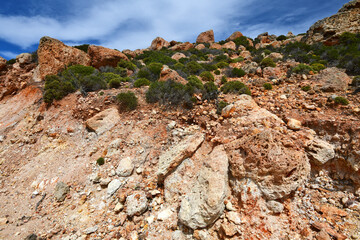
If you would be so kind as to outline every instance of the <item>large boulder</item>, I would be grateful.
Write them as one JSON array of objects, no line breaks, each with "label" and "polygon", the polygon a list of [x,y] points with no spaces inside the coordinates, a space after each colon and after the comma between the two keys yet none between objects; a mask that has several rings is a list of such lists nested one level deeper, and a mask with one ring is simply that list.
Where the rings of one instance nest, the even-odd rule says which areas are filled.
[{"label": "large boulder", "polygon": [[222,45],[222,48],[227,49],[237,50],[236,49],[236,44],[232,41],[230,41]]},{"label": "large boulder", "polygon": [[16,63],[17,61],[20,65],[29,64],[32,62],[32,55],[29,53],[21,53],[23,54],[18,54],[20,55],[16,56]]},{"label": "large boulder", "polygon": [[6,59],[5,59],[1,57],[0,58],[0,71],[6,68],[6,61],[7,63]]},{"label": "large boulder", "polygon": [[109,108],[97,114],[93,117],[87,120],[86,123],[86,127],[90,130],[95,132],[99,135],[109,130],[113,127],[120,121],[120,117],[116,108]]},{"label": "large boulder", "polygon": [[170,43],[162,38],[160,37],[158,37],[154,39],[151,44],[150,49],[153,50],[160,50],[164,47],[169,47],[170,45]]},{"label": "large boulder", "polygon": [[88,53],[91,59],[91,65],[95,67],[95,68],[99,68],[103,66],[109,66],[116,67],[118,62],[122,59],[127,60],[129,60],[128,59],[125,54],[117,50],[107,48],[99,46],[91,45],[90,45],[88,49]]},{"label": "large boulder", "polygon": [[214,34],[213,30],[210,30],[203,32],[199,34],[197,38],[196,43],[213,43],[215,41],[214,38]]},{"label": "large boulder", "polygon": [[194,45],[192,43],[188,42],[183,42],[185,43],[180,43],[176,44],[170,48],[170,50],[177,51],[186,51],[192,48],[194,48]]},{"label": "large boulder", "polygon": [[225,40],[229,41],[233,41],[238,38],[242,37],[243,35],[241,32],[237,31],[233,33]]},{"label": "large boulder", "polygon": [[335,150],[333,146],[329,143],[323,140],[315,138],[309,145],[306,150],[307,150],[307,154],[311,161],[316,164],[318,165],[322,165],[324,164],[335,157]]},{"label": "large boulder", "polygon": [[188,82],[178,74],[177,71],[170,68],[166,65],[164,65],[161,70],[160,75],[159,81],[165,81],[172,80],[179,83],[184,84],[185,84]]},{"label": "large boulder", "polygon": [[313,25],[309,29],[304,39],[305,43],[312,44],[316,42],[322,42],[328,45],[333,45],[339,43],[339,37],[342,33],[346,32],[355,33],[360,33],[360,27],[359,23],[360,15],[360,0],[353,0],[343,6],[337,13],[332,16],[323,19],[318,21]]},{"label": "large boulder", "polygon": [[140,215],[146,211],[148,207],[148,201],[146,195],[146,193],[142,191],[139,191],[135,192],[126,198],[126,203],[125,203],[127,215],[131,217],[135,215],[139,216]]},{"label": "large boulder", "polygon": [[56,39],[47,36],[41,38],[37,52],[38,58],[38,66],[34,74],[33,79],[36,81],[40,81],[44,79],[46,75],[52,74],[56,74],[67,66],[70,65],[79,64],[89,66],[90,64],[90,59],[88,55],[84,52],[80,50],[66,45],[62,42]]},{"label": "large boulder", "polygon": [[186,195],[182,201],[179,213],[179,218],[180,222],[193,229],[205,228],[217,220],[223,212],[225,207],[224,202],[228,188],[228,159],[223,146],[220,145],[215,148],[208,157],[208,159],[200,170],[191,192]]},{"label": "large boulder", "polygon": [[348,86],[351,82],[352,81],[350,77],[344,72],[338,69],[339,68],[332,67],[334,68],[327,68],[323,70],[317,75],[312,78],[313,81],[321,86],[321,90],[327,92],[346,91]]}]

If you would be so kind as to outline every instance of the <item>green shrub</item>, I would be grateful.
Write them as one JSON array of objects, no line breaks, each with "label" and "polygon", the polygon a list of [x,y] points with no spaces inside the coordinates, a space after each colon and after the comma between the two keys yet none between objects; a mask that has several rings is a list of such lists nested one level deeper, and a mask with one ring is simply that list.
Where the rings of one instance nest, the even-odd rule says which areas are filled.
[{"label": "green shrub", "polygon": [[142,86],[149,86],[151,83],[152,82],[145,78],[141,78],[137,79],[134,83],[134,87],[138,88]]},{"label": "green shrub", "polygon": [[163,64],[159,63],[151,62],[153,63],[151,63],[147,66],[150,71],[151,72],[157,76],[159,77],[160,75],[161,70],[163,66]]},{"label": "green shrub", "polygon": [[155,62],[163,64],[170,66],[171,65],[176,64],[177,61],[173,59],[169,56],[167,55],[173,54],[173,52],[168,50],[164,50],[166,51],[146,51],[142,54],[135,57],[137,60],[142,59],[146,65],[150,64],[151,62]]},{"label": "green shrub", "polygon": [[242,57],[237,57],[239,58],[231,59],[230,62],[232,63],[236,63],[244,61],[244,58]]},{"label": "green shrub", "polygon": [[312,67],[309,66],[305,64],[300,64],[298,65],[292,69],[292,72],[299,74],[307,74],[311,71],[313,71]]},{"label": "green shrub", "polygon": [[261,67],[276,67],[276,63],[270,58],[264,58],[260,63]]},{"label": "green shrub", "polygon": [[229,105],[227,102],[221,101],[217,103],[217,109],[216,113],[219,115],[221,115],[222,111],[222,109],[226,107],[228,105]]},{"label": "green shrub", "polygon": [[98,161],[96,161],[99,166],[104,165],[105,161],[103,157],[101,157],[96,160]]},{"label": "green shrub", "polygon": [[89,44],[83,44],[81,45],[73,46],[73,47],[83,51],[86,53],[88,52]]},{"label": "green shrub", "polygon": [[200,76],[201,77],[203,81],[214,81],[214,77],[213,74],[207,71],[205,71],[201,73]]},{"label": "green shrub", "polygon": [[346,98],[342,97],[336,97],[334,101],[336,104],[347,105],[349,104],[349,102]]},{"label": "green shrub", "polygon": [[76,88],[68,81],[63,81],[59,76],[55,75],[48,75],[45,77],[44,98],[44,102],[48,104],[50,104],[55,100],[59,100],[61,99],[70,93],[75,92]]},{"label": "green shrub", "polygon": [[251,95],[251,93],[247,86],[241,82],[239,81],[231,81],[226,83],[221,87],[221,91],[226,94],[228,93],[232,93],[245,94]]},{"label": "green shrub", "polygon": [[278,41],[282,41],[287,39],[288,38],[284,35],[281,35],[277,37],[276,40]]},{"label": "green shrub", "polygon": [[356,87],[360,87],[360,76],[355,76],[352,81],[352,86]]},{"label": "green shrub", "polygon": [[229,66],[229,63],[222,61],[220,63],[219,61],[216,65],[215,64],[216,68],[220,68],[221,69],[225,68]]},{"label": "green shrub", "polygon": [[186,64],[186,68],[190,74],[198,75],[203,68],[200,64],[195,61],[191,61]]},{"label": "green shrub", "polygon": [[212,100],[217,98],[219,93],[218,88],[214,83],[214,82],[211,81],[204,84],[204,86],[205,91],[203,93],[203,99]]},{"label": "green shrub", "polygon": [[263,85],[264,89],[268,90],[272,90],[273,88],[272,84],[270,83],[264,83]]},{"label": "green shrub", "polygon": [[185,65],[179,62],[175,64],[171,67],[173,68],[171,69],[178,70],[184,71],[185,69]]},{"label": "green shrub", "polygon": [[239,68],[233,68],[231,74],[233,77],[242,77],[246,75],[246,73],[243,69]]},{"label": "green shrub", "polygon": [[242,37],[236,38],[234,41],[234,42],[238,48],[241,45],[247,48],[247,50],[250,46],[250,44],[247,37],[243,36]]},{"label": "green shrub", "polygon": [[314,71],[318,72],[326,68],[323,64],[319,63],[313,63],[312,62],[311,67]]},{"label": "green shrub", "polygon": [[187,85],[188,85],[194,88],[194,89],[203,90],[204,88],[204,86],[200,79],[193,75],[189,77],[188,76],[188,81]]},{"label": "green shrub", "polygon": [[227,80],[226,76],[222,76],[221,80],[221,84],[225,84],[227,81]]},{"label": "green shrub", "polygon": [[164,82],[152,82],[146,94],[146,101],[149,103],[155,103],[157,102],[163,105],[172,106],[182,106],[186,108],[192,108],[193,104],[192,94],[191,90],[184,85],[180,83],[175,82],[171,80]]},{"label": "green shrub", "polygon": [[122,59],[118,62],[117,67],[118,65],[118,67],[127,69],[133,71],[135,71],[136,67],[137,66],[133,63],[129,61]]},{"label": "green shrub", "polygon": [[215,70],[214,73],[216,75],[220,75],[221,74],[220,70]]},{"label": "green shrub", "polygon": [[116,67],[114,73],[115,73],[121,76],[122,77],[127,77],[127,72],[129,71],[125,68],[120,67]]},{"label": "green shrub", "polygon": [[114,78],[110,80],[109,83],[109,87],[112,88],[116,88],[120,87],[121,83],[121,78]]},{"label": "green shrub", "polygon": [[97,90],[106,89],[107,87],[107,85],[100,75],[89,75],[79,79],[79,80],[81,87],[82,90],[86,92],[97,91]]},{"label": "green shrub", "polygon": [[307,86],[303,86],[301,89],[306,92],[311,90],[311,86],[309,85],[305,85]]},{"label": "green shrub", "polygon": [[5,62],[7,63],[5,64],[10,65],[14,65],[12,64],[16,63],[16,59],[11,59]]},{"label": "green shrub", "polygon": [[218,62],[222,62],[222,61],[226,62],[227,61],[229,57],[227,55],[223,54],[219,55],[214,58],[214,61]]},{"label": "green shrub", "polygon": [[121,109],[123,110],[130,111],[136,109],[138,102],[137,98],[133,92],[127,91],[129,92],[123,93],[119,93],[116,97],[117,100]]},{"label": "green shrub", "polygon": [[266,49],[262,52],[266,55],[268,55],[272,53],[269,49]]}]

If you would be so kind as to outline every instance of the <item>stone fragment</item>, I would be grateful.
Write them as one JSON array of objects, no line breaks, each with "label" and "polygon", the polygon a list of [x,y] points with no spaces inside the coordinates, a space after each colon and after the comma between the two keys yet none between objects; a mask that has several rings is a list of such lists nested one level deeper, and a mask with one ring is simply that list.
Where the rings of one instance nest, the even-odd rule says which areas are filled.
[{"label": "stone fragment", "polygon": [[226,40],[229,41],[233,41],[238,38],[242,37],[243,35],[241,32],[237,31],[236,31],[230,35]]},{"label": "stone fragment", "polygon": [[61,202],[65,200],[66,196],[70,191],[70,189],[68,185],[62,182],[58,182],[55,188],[55,192],[54,193],[55,199],[59,202]]},{"label": "stone fragment", "polygon": [[220,229],[220,233],[226,236],[227,237],[233,237],[237,232],[237,228],[231,223],[228,222],[221,224]]},{"label": "stone fragment", "polygon": [[167,220],[168,219],[174,214],[171,209],[172,208],[167,208],[162,210],[158,213],[157,218],[158,220],[163,221]]},{"label": "stone fragment", "polygon": [[86,127],[92,131],[96,132],[99,136],[100,135],[109,130],[113,127],[120,121],[120,117],[118,111],[115,107],[114,107],[107,109],[97,114],[93,117],[87,120],[85,124],[86,124]]},{"label": "stone fragment", "polygon": [[123,184],[123,182],[118,179],[115,179],[111,181],[108,185],[107,192],[107,196],[108,198],[112,196]]},{"label": "stone fragment", "polygon": [[170,43],[162,38],[160,37],[156,37],[152,42],[150,48],[152,50],[160,50],[164,47],[169,47],[170,45]]},{"label": "stone fragment", "polygon": [[95,227],[92,227],[85,229],[84,233],[87,235],[89,235],[96,232],[98,230],[98,226],[93,226]]},{"label": "stone fragment", "polygon": [[21,65],[28,64],[32,62],[32,55],[29,53],[21,53],[23,54],[18,54],[20,55],[16,56],[16,61]]},{"label": "stone fragment", "polygon": [[118,62],[122,59],[125,60],[129,61],[128,60],[127,56],[121,52],[117,50],[107,48],[100,46],[90,45],[88,49],[88,55],[90,56],[91,60],[91,65],[96,68],[99,68],[103,66],[109,66],[116,67]]},{"label": "stone fragment", "polygon": [[319,165],[323,165],[324,164],[335,157],[335,151],[333,146],[327,142],[317,138],[316,137],[306,149],[307,154],[310,160],[314,163]]},{"label": "stone fragment", "polygon": [[266,204],[267,206],[273,213],[278,214],[282,212],[283,212],[284,208],[283,204],[279,203],[281,202],[275,201],[268,201]]},{"label": "stone fragment", "polygon": [[115,206],[114,211],[115,213],[119,213],[124,207],[125,206],[121,203],[117,203]]},{"label": "stone fragment", "polygon": [[287,125],[290,129],[295,130],[300,130],[302,125],[300,121],[292,118],[288,120]]},{"label": "stone fragment", "polygon": [[230,211],[232,212],[227,212],[226,214],[226,218],[230,221],[237,225],[240,225],[241,223],[241,218],[239,213],[234,211]]},{"label": "stone fragment", "polygon": [[180,222],[193,229],[205,228],[216,221],[223,212],[225,207],[224,202],[227,193],[228,165],[228,159],[223,146],[221,145],[215,147],[211,154],[209,155],[208,160],[200,170],[191,192],[186,195],[182,200],[179,215]]},{"label": "stone fragment", "polygon": [[197,150],[204,140],[204,135],[201,133],[196,133],[195,135],[191,135],[185,138],[179,143],[177,145],[173,146],[159,157],[159,162],[158,169],[157,173],[159,181],[162,182],[169,172],[170,172],[179,165],[184,159],[189,157]]},{"label": "stone fragment", "polygon": [[138,216],[142,214],[147,210],[148,204],[147,198],[145,192],[141,191],[138,191],[127,197],[126,200],[125,207],[126,205],[126,212],[128,216],[132,216],[136,215]]},{"label": "stone fragment", "polygon": [[214,41],[214,34],[213,30],[209,30],[204,32],[203,32],[199,34],[197,38],[196,43],[213,43]]},{"label": "stone fragment", "polygon": [[333,68],[327,68],[321,71],[318,75],[314,75],[314,76],[311,80],[315,83],[321,85],[320,89],[325,92],[332,92],[343,91],[347,90],[348,86],[351,82],[352,81],[350,77],[344,72],[335,67],[331,67]]},{"label": "stone fragment", "polygon": [[134,165],[132,159],[130,157],[126,157],[126,158],[121,159],[118,166],[116,170],[116,174],[121,177],[127,177],[131,175],[133,171],[134,167]]}]

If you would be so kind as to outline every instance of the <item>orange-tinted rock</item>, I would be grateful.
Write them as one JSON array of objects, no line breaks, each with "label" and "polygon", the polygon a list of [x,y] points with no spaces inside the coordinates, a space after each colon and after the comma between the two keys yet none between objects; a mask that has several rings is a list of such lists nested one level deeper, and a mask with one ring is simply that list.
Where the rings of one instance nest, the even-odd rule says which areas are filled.
[{"label": "orange-tinted rock", "polygon": [[243,36],[243,34],[241,32],[237,31],[233,33],[225,40],[230,41],[232,41],[238,38]]},{"label": "orange-tinted rock", "polygon": [[99,68],[103,66],[109,66],[116,67],[118,62],[122,59],[127,60],[129,60],[128,59],[125,54],[119,51],[99,46],[91,45],[88,49],[88,53],[91,59],[91,65],[96,68]]},{"label": "orange-tinted rock", "polygon": [[186,55],[182,53],[178,53],[180,52],[176,53],[171,57],[171,58],[178,61],[178,60],[182,58],[186,58]]},{"label": "orange-tinted rock", "polygon": [[222,46],[221,45],[217,43],[214,43],[210,45],[210,49],[222,49]]},{"label": "orange-tinted rock", "polygon": [[214,34],[213,30],[210,30],[203,32],[199,34],[197,38],[196,43],[213,43],[215,41],[214,38]]},{"label": "orange-tinted rock", "polygon": [[182,50],[186,51],[194,47],[193,44],[189,42],[184,42],[186,43],[179,43],[170,48],[170,49],[174,51],[178,51]]},{"label": "orange-tinted rock", "polygon": [[79,64],[89,66],[90,64],[90,59],[88,55],[84,52],[80,50],[66,45],[62,42],[56,39],[49,37],[41,37],[39,45],[37,52],[38,58],[38,66],[35,72],[33,77],[35,81],[40,81],[44,79],[46,75],[52,74],[56,74],[67,66],[70,65]]},{"label": "orange-tinted rock", "polygon": [[205,48],[206,48],[204,44],[200,44],[196,45],[195,49],[200,50],[204,49]]},{"label": "orange-tinted rock", "polygon": [[124,52],[124,54],[133,58],[137,55],[135,52],[129,49],[126,49],[122,51],[123,54]]},{"label": "orange-tinted rock", "polygon": [[150,49],[153,50],[160,50],[164,47],[169,47],[170,45],[170,43],[162,38],[160,37],[158,37],[154,39],[151,44]]},{"label": "orange-tinted rock", "polygon": [[236,44],[232,41],[230,41],[222,45],[222,48],[236,50]]},{"label": "orange-tinted rock", "polygon": [[338,69],[339,68],[332,67],[334,68],[327,68],[321,71],[320,74],[316,75],[312,79],[315,83],[321,85],[321,90],[328,92],[344,91],[347,90],[348,86],[351,82],[352,81],[350,77],[344,72]]},{"label": "orange-tinted rock", "polygon": [[164,65],[160,73],[160,76],[159,81],[163,81],[172,80],[179,83],[185,84],[188,82],[178,74],[177,71],[174,70],[169,68],[168,66]]},{"label": "orange-tinted rock", "polygon": [[6,59],[5,59],[1,57],[0,58],[0,70],[1,70],[5,68],[6,68]]}]

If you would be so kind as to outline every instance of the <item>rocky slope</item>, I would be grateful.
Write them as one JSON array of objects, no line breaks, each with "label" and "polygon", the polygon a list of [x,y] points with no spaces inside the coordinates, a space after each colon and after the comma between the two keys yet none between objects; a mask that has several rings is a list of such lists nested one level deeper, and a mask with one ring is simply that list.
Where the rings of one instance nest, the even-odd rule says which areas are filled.
[{"label": "rocky slope", "polygon": [[[283,46],[301,40],[302,36],[291,36],[285,40],[276,40],[276,36],[261,34],[255,42],[250,41],[243,45],[235,43],[243,36],[239,31],[232,34],[226,42],[215,43],[213,30],[200,33],[196,43],[169,42],[159,37],[152,42],[149,49],[119,51],[91,45],[87,53],[68,46],[55,39],[45,37],[40,40],[37,63],[27,54],[19,56],[14,64],[0,64],[1,99],[0,104],[0,239],[198,239],[360,239],[360,215],[360,123],[359,94],[353,94],[356,85],[351,85],[354,78],[340,69],[328,67],[321,71],[293,72],[300,63],[285,59],[280,52],[260,52],[266,58],[277,60],[274,66],[266,66],[255,62],[257,51],[269,46]],[[228,82],[240,81],[249,87],[251,95],[227,92],[223,89],[215,99],[202,98],[208,92],[195,92],[191,109],[150,103],[145,96],[151,86],[134,87],[134,82],[123,82],[117,87],[88,92],[76,91],[48,105],[44,101],[44,77],[48,74],[56,74],[72,63],[98,67],[116,66],[120,60],[137,62],[135,58],[151,50],[171,54],[171,61],[178,63],[197,58],[194,49],[209,53],[208,61],[196,60],[199,64],[210,64],[212,59],[225,58],[229,65],[212,71],[215,86],[224,86],[223,77],[234,69],[244,69],[242,76],[228,76]],[[161,64],[158,82],[173,80],[180,84],[190,82],[191,76],[186,80],[183,72]],[[138,107],[133,111],[125,111],[114,96],[125,91],[132,91],[138,97]],[[124,72],[131,78],[140,72],[137,66]],[[350,104],[344,105],[334,102],[337,96],[346,97]],[[202,74],[200,84],[208,82]],[[219,102],[228,103],[220,109]]]},{"label": "rocky slope", "polygon": [[338,43],[340,35],[345,32],[360,33],[360,28],[359,24],[360,18],[360,0],[353,0],[343,6],[336,14],[330,17],[325,18],[315,23],[308,31],[305,38],[306,43],[311,44],[317,42],[322,42],[328,45],[333,45]]}]

